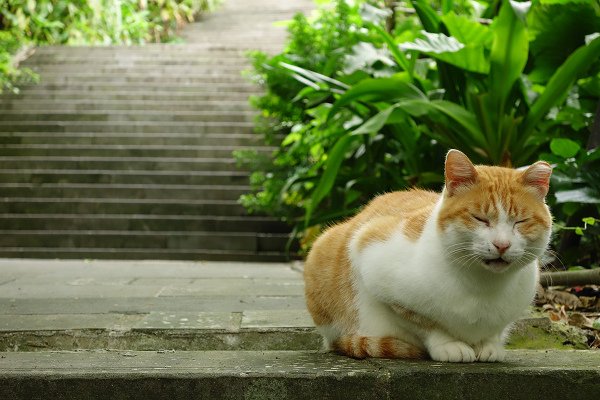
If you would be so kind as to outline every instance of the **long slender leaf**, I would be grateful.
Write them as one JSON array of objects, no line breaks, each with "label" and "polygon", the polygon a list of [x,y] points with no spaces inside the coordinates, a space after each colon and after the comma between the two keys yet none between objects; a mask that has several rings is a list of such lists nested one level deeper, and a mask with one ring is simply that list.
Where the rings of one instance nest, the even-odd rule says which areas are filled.
[{"label": "long slender leaf", "polygon": [[586,45],[582,46],[569,56],[565,62],[558,68],[549,81],[544,91],[536,100],[533,104],[520,132],[520,142],[523,143],[533,131],[538,123],[548,112],[551,108],[564,99],[564,97],[578,76],[582,72],[600,57],[600,38],[599,36]]},{"label": "long slender leaf", "polygon": [[518,18],[509,1],[505,0],[502,5],[498,18],[495,22],[494,33],[494,37],[490,57],[490,92],[492,96],[492,102],[497,106],[498,119],[504,112],[504,107],[509,94],[513,86],[522,73],[527,61],[528,51],[528,37],[524,22]]},{"label": "long slender leaf", "polygon": [[315,209],[331,190],[334,184],[340,167],[345,157],[346,152],[354,140],[356,140],[360,137],[349,135],[343,135],[336,143],[329,154],[325,164],[324,171],[315,189],[312,194],[311,198],[307,205],[305,217],[305,226],[309,226],[312,215]]},{"label": "long slender leaf", "polygon": [[412,79],[413,76],[413,72],[410,66],[409,60],[407,58],[395,42],[391,35],[382,28],[380,26],[372,24],[371,27],[378,32],[378,33],[386,43],[395,60],[402,69],[408,72]]},{"label": "long slender leaf", "polygon": [[307,78],[316,82],[325,82],[334,84],[344,89],[348,89],[349,87],[348,85],[342,82],[319,73],[312,71],[281,61],[279,65],[285,68],[295,72]]},{"label": "long slender leaf", "polygon": [[357,84],[343,94],[333,105],[328,116],[328,121],[343,107],[354,101],[359,100],[381,101],[383,100],[392,102],[396,100],[404,98],[425,99],[426,97],[422,92],[413,85],[406,82],[407,78],[397,77],[385,78],[366,79]]},{"label": "long slender leaf", "polygon": [[432,33],[440,33],[440,19],[434,9],[429,5],[427,1],[423,0],[412,0],[411,2],[425,30]]}]

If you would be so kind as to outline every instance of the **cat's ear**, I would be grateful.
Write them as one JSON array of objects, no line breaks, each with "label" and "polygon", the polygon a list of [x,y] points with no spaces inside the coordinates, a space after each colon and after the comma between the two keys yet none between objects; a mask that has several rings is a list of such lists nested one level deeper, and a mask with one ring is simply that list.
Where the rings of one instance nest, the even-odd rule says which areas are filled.
[{"label": "cat's ear", "polygon": [[450,196],[454,195],[456,192],[477,182],[477,172],[474,166],[467,156],[458,150],[452,149],[447,154],[445,164],[445,182],[447,194]]},{"label": "cat's ear", "polygon": [[552,173],[552,167],[547,162],[539,161],[526,168],[522,174],[522,181],[525,186],[531,188],[538,197],[543,200],[548,193],[550,177]]}]

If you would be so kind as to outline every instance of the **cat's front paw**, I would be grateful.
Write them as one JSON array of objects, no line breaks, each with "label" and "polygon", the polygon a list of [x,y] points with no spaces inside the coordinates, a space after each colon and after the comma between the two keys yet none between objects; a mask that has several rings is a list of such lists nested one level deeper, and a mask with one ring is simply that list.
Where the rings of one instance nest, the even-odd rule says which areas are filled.
[{"label": "cat's front paw", "polygon": [[450,362],[474,362],[476,359],[476,355],[474,349],[465,343],[460,341],[453,341],[433,346],[428,349],[430,357],[435,361]]},{"label": "cat's front paw", "polygon": [[484,362],[499,362],[504,360],[506,352],[501,343],[485,343],[476,349],[477,361]]}]

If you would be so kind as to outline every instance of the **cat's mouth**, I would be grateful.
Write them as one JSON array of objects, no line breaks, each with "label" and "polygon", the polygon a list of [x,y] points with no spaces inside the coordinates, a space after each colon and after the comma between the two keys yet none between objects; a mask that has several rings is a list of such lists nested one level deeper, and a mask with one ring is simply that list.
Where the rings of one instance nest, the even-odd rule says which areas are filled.
[{"label": "cat's mouth", "polygon": [[484,259],[483,262],[488,268],[489,269],[495,272],[498,272],[503,270],[510,265],[510,261],[507,261],[501,257],[497,257],[499,258],[491,259]]}]

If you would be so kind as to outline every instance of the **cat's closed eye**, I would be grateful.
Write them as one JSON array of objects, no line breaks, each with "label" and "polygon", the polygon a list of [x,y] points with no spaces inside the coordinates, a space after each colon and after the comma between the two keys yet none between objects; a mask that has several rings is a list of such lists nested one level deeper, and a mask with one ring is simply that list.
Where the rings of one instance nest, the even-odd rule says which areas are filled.
[{"label": "cat's closed eye", "polygon": [[490,225],[490,223],[489,219],[475,215],[476,214],[471,214],[472,217],[476,220],[488,226]]},{"label": "cat's closed eye", "polygon": [[519,224],[521,224],[526,222],[531,218],[525,218],[520,220],[519,220],[514,223],[514,227],[515,227]]}]

